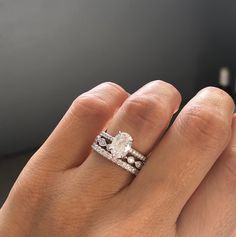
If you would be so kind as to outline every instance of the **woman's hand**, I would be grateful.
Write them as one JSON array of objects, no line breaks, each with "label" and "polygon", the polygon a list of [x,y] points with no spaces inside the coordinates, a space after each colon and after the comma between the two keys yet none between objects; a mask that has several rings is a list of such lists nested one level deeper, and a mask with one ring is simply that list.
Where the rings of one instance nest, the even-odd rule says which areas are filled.
[{"label": "woman's hand", "polygon": [[[59,124],[44,144],[32,157],[17,180],[11,192],[0,213],[0,236],[9,237],[49,237],[53,236],[62,237],[162,237],[229,237],[236,225],[236,117],[233,116],[234,104],[230,96],[221,90],[211,87],[201,90],[183,109],[167,131],[168,126],[173,115],[179,108],[181,100],[180,93],[171,85],[162,81],[153,81],[131,95],[119,86],[113,83],[104,83],[78,97],[72,104],[68,111]],[[146,163],[140,172],[136,177],[91,150],[91,145],[97,135],[106,127],[109,134],[115,135],[119,131],[129,132],[134,139],[133,147],[144,154],[150,154]]]}]

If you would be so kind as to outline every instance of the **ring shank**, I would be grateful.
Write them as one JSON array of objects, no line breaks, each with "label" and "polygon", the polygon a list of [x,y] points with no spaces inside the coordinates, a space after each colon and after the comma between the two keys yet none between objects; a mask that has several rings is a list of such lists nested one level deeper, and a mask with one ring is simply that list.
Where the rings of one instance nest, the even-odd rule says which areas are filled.
[{"label": "ring shank", "polygon": [[127,163],[119,159],[113,158],[113,157],[109,152],[102,148],[98,145],[97,144],[93,144],[92,147],[95,151],[104,157],[116,164],[122,168],[126,170],[135,175],[137,175],[139,171],[138,169],[133,167]]}]

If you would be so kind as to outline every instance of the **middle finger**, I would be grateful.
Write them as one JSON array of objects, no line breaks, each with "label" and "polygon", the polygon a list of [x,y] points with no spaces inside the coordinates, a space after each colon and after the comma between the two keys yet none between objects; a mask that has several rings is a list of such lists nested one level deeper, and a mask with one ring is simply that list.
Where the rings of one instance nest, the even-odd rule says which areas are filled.
[{"label": "middle finger", "polygon": [[[173,218],[177,218],[184,205],[193,193],[219,156],[223,151],[229,140],[231,132],[231,128],[234,106],[232,98],[225,92],[216,88],[210,87],[202,90],[190,101],[180,113],[176,120],[157,146],[153,150],[151,156],[137,178],[130,187],[131,195],[137,195],[142,186],[142,191],[139,197],[143,202],[149,201],[155,205],[161,205]],[[161,212],[161,207],[158,211]]]}]

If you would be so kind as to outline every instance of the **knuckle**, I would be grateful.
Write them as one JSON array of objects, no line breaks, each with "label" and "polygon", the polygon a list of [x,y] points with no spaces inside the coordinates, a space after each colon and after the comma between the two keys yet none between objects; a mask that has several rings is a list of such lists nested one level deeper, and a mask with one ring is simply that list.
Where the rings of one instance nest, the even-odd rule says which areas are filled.
[{"label": "knuckle", "polygon": [[157,83],[161,85],[165,86],[174,91],[178,93],[179,93],[179,92],[173,84],[172,86],[172,84],[162,80],[157,80]]},{"label": "knuckle", "polygon": [[112,98],[118,102],[118,101],[123,102],[126,98],[127,100],[128,94],[129,96],[128,92],[119,85],[113,82],[104,82],[99,86],[101,86],[103,91]]},{"label": "knuckle", "polygon": [[76,98],[73,102],[70,109],[70,114],[71,114],[77,117],[85,116],[106,116],[108,115],[109,107],[106,101],[105,101],[99,96],[94,93],[95,94],[91,94],[87,93],[89,94],[84,94]]},{"label": "knuckle", "polygon": [[[95,91],[87,92],[79,96],[73,101],[70,109],[70,113],[77,116],[101,116],[106,117],[110,115],[110,111],[111,101],[107,101],[101,94],[101,93],[97,91],[98,89],[93,90]],[[127,93],[123,88],[116,84],[112,82],[105,82],[99,85],[103,87],[102,91],[103,90],[107,92],[108,91],[113,101],[117,101],[118,102],[122,97],[123,102],[123,98],[127,96]]]},{"label": "knuckle", "polygon": [[150,83],[155,83],[161,86],[173,87],[171,84],[165,81],[161,80],[156,80]]},{"label": "knuckle", "polygon": [[234,107],[234,102],[232,98],[228,93],[221,89],[216,87],[210,86],[207,87],[202,89],[201,92],[201,93],[206,94],[212,96],[214,96],[215,100],[214,100],[218,105],[219,100],[225,103],[226,105]]},{"label": "knuckle", "polygon": [[204,88],[203,87],[202,92],[208,93],[212,93],[220,96],[227,96],[225,97],[229,96],[225,91],[219,88],[213,86],[209,86]]},{"label": "knuckle", "polygon": [[165,81],[161,80],[154,80],[156,81],[152,81],[151,83],[155,83],[161,86],[166,86],[171,88],[175,88],[173,85]]},{"label": "knuckle", "polygon": [[101,83],[106,87],[112,92],[120,94],[127,94],[123,88],[119,85],[113,82],[108,81],[108,82]]},{"label": "knuckle", "polygon": [[222,114],[217,113],[215,110],[207,107],[201,106],[190,106],[185,112],[183,116],[182,114],[182,124],[184,127],[185,131],[189,131],[194,139],[202,139],[207,142],[209,140],[208,139],[219,141],[223,141],[227,139],[229,135],[230,131],[230,127],[227,121]]},{"label": "knuckle", "polygon": [[157,124],[157,114],[160,121],[166,121],[168,116],[167,112],[168,112],[164,106],[164,104],[154,98],[146,96],[136,96],[131,99],[127,100],[125,104],[125,111],[127,111],[129,115],[128,118],[132,119],[132,121],[136,120],[135,126],[137,126],[137,124],[141,124],[145,123],[147,125],[148,123],[151,127],[155,127]]},{"label": "knuckle", "polygon": [[171,93],[174,97],[176,99],[177,99],[181,100],[182,98],[181,94],[177,88],[173,85],[167,82],[161,80],[157,80],[152,82],[153,83],[155,83],[160,87],[167,89],[167,91]]}]

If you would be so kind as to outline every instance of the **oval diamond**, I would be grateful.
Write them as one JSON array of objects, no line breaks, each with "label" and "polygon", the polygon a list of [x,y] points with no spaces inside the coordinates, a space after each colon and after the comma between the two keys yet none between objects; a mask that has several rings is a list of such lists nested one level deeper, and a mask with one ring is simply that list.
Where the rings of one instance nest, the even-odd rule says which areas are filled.
[{"label": "oval diamond", "polygon": [[112,155],[113,155],[114,158],[123,158],[127,155],[129,151],[132,146],[133,139],[132,138],[128,133],[123,132],[119,132],[113,139],[112,142],[109,147]]}]

